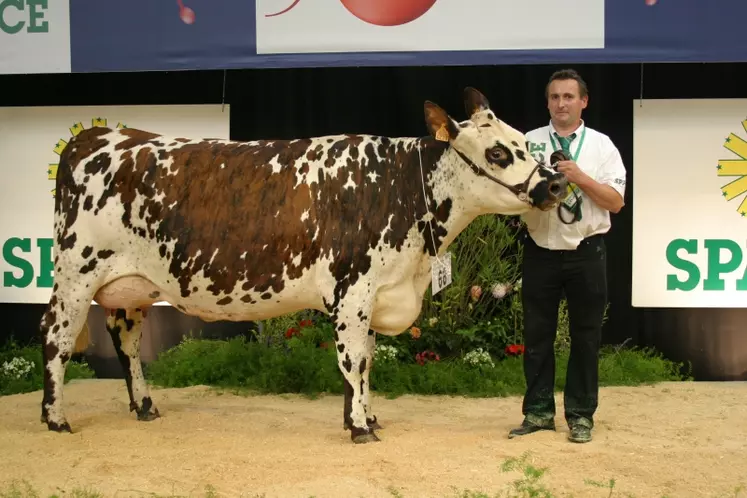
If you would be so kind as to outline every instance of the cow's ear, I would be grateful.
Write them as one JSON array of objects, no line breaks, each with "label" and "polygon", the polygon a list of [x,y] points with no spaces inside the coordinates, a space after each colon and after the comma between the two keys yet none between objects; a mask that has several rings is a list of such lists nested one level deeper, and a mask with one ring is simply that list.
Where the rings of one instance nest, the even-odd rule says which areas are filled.
[{"label": "cow's ear", "polygon": [[472,117],[475,113],[487,110],[491,107],[486,97],[478,90],[472,87],[467,87],[464,91],[464,104],[466,113],[468,117]]},{"label": "cow's ear", "polygon": [[446,111],[436,104],[426,100],[424,107],[425,120],[430,134],[437,140],[447,142],[455,139],[459,133],[459,129],[456,122],[450,117]]}]

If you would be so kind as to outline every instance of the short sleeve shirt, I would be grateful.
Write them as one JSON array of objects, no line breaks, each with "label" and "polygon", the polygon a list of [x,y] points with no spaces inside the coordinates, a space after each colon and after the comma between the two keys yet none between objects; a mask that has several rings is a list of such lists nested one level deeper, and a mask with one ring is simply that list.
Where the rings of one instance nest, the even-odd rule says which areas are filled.
[{"label": "short sleeve shirt", "polygon": [[[526,223],[530,235],[538,246],[553,250],[574,250],[582,240],[591,236],[608,232],[611,227],[610,213],[596,204],[582,192],[578,192],[581,204],[581,219],[568,225],[559,219],[558,209],[543,212],[536,209],[522,215],[522,220]],[[624,197],[626,184],[626,171],[619,152],[608,136],[588,127],[582,122],[581,126],[575,131],[569,147],[570,155],[575,158],[579,168],[599,183],[611,186]],[[526,134],[530,153],[538,161],[544,161],[547,165],[554,150],[560,150],[561,146],[551,122],[549,125],[533,130]],[[566,221],[572,218],[572,213],[566,211],[561,214]]]}]

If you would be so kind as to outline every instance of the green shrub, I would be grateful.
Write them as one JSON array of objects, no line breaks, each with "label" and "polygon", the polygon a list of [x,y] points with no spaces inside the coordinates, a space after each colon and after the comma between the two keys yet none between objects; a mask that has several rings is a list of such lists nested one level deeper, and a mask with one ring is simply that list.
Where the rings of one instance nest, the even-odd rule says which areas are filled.
[{"label": "green shrub", "polygon": [[[264,393],[300,393],[311,395],[322,393],[343,394],[343,378],[338,366],[336,352],[332,338],[333,329],[329,321],[321,320],[312,325],[293,326],[283,341],[270,345],[240,337],[224,341],[187,339],[175,347],[163,353],[145,369],[150,382],[165,387],[183,387],[193,385],[205,385]],[[415,357],[391,345],[378,344],[370,380],[372,390],[390,396],[405,394],[431,394],[477,396],[506,396],[523,394],[525,387],[521,355],[497,358],[478,348],[463,356],[442,357],[437,353],[425,350]],[[604,386],[615,385],[636,385],[661,381],[687,380],[681,373],[682,365],[676,364],[649,350],[606,348],[600,358],[600,384]],[[557,353],[556,390],[563,390],[569,351],[561,348]]]},{"label": "green shrub", "polygon": [[[6,395],[23,393],[35,391],[43,388],[43,366],[42,349],[40,345],[20,346],[12,339],[0,349],[0,395]],[[80,360],[71,360],[67,365],[65,378],[66,382],[72,379],[93,378],[94,374],[85,362]]]}]

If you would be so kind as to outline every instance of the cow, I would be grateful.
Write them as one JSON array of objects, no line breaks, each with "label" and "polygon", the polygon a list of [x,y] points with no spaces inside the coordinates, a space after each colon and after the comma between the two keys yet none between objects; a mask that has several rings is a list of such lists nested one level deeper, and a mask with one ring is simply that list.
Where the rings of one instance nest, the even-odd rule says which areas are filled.
[{"label": "cow", "polygon": [[483,94],[471,87],[464,89],[464,106],[469,118],[459,123],[437,104],[424,101],[427,136],[391,138],[357,133],[285,140],[234,141],[230,140],[172,138],[137,129],[96,127],[79,132],[62,151],[57,174],[54,214],[54,286],[42,319],[44,382],[41,419],[51,431],[72,432],[63,407],[63,378],[93,301],[108,311],[106,324],[124,372],[132,412],[142,421],[159,418],[141,369],[140,342],[143,319],[150,305],[165,301],[186,314],[206,320],[257,321],[309,308],[328,314],[335,325],[334,342],[344,385],[343,425],[355,444],[380,440],[375,430],[381,427],[371,409],[369,383],[376,334],[397,335],[408,329],[420,314],[423,298],[430,284],[433,258],[443,256],[450,243],[478,216],[488,213],[516,215],[532,209],[551,210],[566,192],[566,177],[533,159],[522,134],[497,117]]}]

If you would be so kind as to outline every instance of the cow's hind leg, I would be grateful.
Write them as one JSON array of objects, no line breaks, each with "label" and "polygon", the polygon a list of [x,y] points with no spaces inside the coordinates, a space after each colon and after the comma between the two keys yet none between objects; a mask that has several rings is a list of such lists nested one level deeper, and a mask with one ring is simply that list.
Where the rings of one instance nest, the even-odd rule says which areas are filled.
[{"label": "cow's hind leg", "polygon": [[[63,402],[63,389],[66,367],[73,353],[76,340],[86,321],[92,297],[89,293],[82,291],[76,294],[59,292],[59,285],[55,284],[51,297],[41,321],[43,368],[43,395],[41,411],[41,422],[47,424],[49,430],[60,432],[72,432],[71,428],[64,413]],[[75,288],[82,289],[78,284]]]},{"label": "cow's hind leg", "polygon": [[130,401],[130,411],[137,412],[137,419],[143,421],[154,420],[160,416],[159,412],[153,405],[149,390],[143,374],[140,353],[140,345],[142,333],[142,324],[144,316],[142,309],[125,310],[117,309],[107,315],[106,327],[111,337],[125,377]]}]

